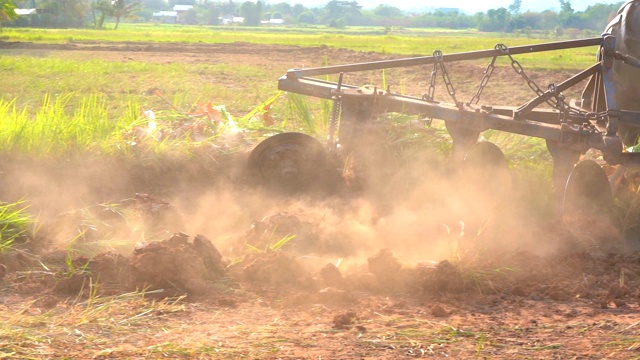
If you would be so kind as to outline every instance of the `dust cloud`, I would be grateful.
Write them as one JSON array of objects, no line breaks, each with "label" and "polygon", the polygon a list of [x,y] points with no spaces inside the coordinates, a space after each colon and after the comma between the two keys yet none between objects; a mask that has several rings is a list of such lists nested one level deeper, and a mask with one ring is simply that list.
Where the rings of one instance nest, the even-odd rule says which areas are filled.
[{"label": "dust cloud", "polygon": [[[30,212],[37,218],[37,229],[27,245],[36,256],[55,261],[63,274],[70,271],[64,267],[72,257],[73,268],[89,268],[88,272],[75,273],[55,283],[54,293],[76,294],[85,290],[84,283],[101,280],[116,291],[146,288],[169,296],[217,294],[231,282],[259,294],[266,288],[288,289],[311,297],[292,301],[350,302],[351,291],[430,293],[473,291],[476,274],[509,266],[524,267],[554,259],[566,249],[574,253],[589,245],[569,231],[555,212],[550,182],[543,174],[511,167],[501,155],[497,162],[457,163],[445,155],[447,148],[409,145],[388,138],[388,132],[377,131],[346,157],[351,161],[336,164],[336,176],[318,177],[319,183],[310,183],[305,192],[287,192],[258,183],[247,170],[247,152],[212,156],[174,158],[148,163],[133,160],[86,158],[64,161],[7,161],[2,186],[5,199],[27,199]],[[5,257],[3,261],[12,272],[22,265]],[[588,241],[613,237],[607,228]],[[511,290],[510,278],[492,278],[488,283],[502,282]],[[330,187],[319,180],[336,179]],[[418,144],[432,144],[428,137]]]},{"label": "dust cloud", "polygon": [[557,241],[557,231],[562,231],[555,218],[552,201],[538,201],[542,196],[551,199],[550,188],[534,189],[530,185],[548,180],[531,181],[527,173],[513,169],[505,174],[505,169],[484,166],[476,173],[442,155],[441,149],[423,148],[395,148],[386,141],[375,138],[366,141],[370,145],[352,154],[348,181],[343,179],[331,191],[290,194],[282,194],[243,178],[246,155],[236,155],[222,161],[218,159],[215,166],[199,164],[198,158],[176,160],[162,165],[87,158],[63,162],[7,162],[3,184],[6,199],[26,198],[40,225],[37,244],[40,249],[77,249],[79,254],[91,256],[90,251],[109,250],[128,257],[139,243],[164,240],[177,233],[206,236],[224,256],[232,261],[253,251],[266,252],[277,248],[296,257],[310,271],[317,272],[328,263],[356,269],[366,265],[367,260],[384,249],[389,251],[406,267],[447,261],[472,263],[484,258],[498,258],[506,252],[527,251],[541,256],[552,253],[563,245]]},{"label": "dust cloud", "polygon": [[[507,251],[527,250],[540,255],[551,253],[560,245],[550,236],[544,234],[551,230],[554,209],[531,209],[529,189],[517,187],[522,184],[513,176],[505,180],[498,170],[488,169],[490,177],[482,179],[460,171],[460,164],[454,164],[440,155],[429,151],[412,153],[413,161],[399,160],[393,155],[379,156],[381,152],[389,152],[388,148],[369,150],[357,171],[362,178],[355,189],[345,185],[334,193],[317,195],[299,194],[280,194],[261,188],[249,188],[227,184],[221,185],[188,204],[182,203],[179,196],[171,201],[183,212],[187,233],[207,235],[227,256],[238,256],[250,247],[264,250],[277,241],[288,236],[294,236],[282,249],[299,257],[315,271],[327,263],[351,264],[356,267],[366,263],[367,259],[383,249],[388,249],[405,265],[410,267],[420,263],[436,263],[442,260],[475,261],[477,257],[495,257]],[[551,193],[538,195],[552,198]]]}]

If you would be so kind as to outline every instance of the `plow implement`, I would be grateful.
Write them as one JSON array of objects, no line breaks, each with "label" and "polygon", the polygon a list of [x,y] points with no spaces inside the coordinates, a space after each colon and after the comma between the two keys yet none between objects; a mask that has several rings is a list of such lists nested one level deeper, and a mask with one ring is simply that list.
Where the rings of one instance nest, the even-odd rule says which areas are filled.
[{"label": "plow implement", "polygon": [[[332,154],[348,154],[351,149],[362,144],[358,139],[363,127],[377,116],[389,112],[415,115],[422,118],[442,120],[452,139],[454,161],[473,162],[478,169],[506,166],[503,153],[494,144],[477,144],[480,133],[490,129],[544,139],[553,160],[553,180],[559,202],[565,210],[585,208],[585,203],[606,206],[612,202],[612,194],[607,177],[599,165],[591,160],[578,161],[590,149],[598,150],[607,164],[627,167],[640,165],[640,153],[629,152],[624,148],[634,145],[640,132],[640,112],[617,101],[620,75],[614,68],[621,65],[626,73],[640,72],[640,61],[630,54],[619,52],[615,35],[607,34],[600,37],[513,47],[497,44],[494,49],[448,54],[437,51],[428,56],[311,68],[292,69],[279,79],[278,88],[283,91],[330,100],[333,104],[326,147],[307,135],[296,133],[279,134],[261,143],[251,155],[250,165],[265,182],[293,185],[306,182],[318,176],[317,171],[326,169],[321,149]],[[561,82],[542,88],[533,81],[516,59],[516,55],[599,46],[596,63]],[[422,66],[433,67],[429,87],[425,94],[412,96],[393,91],[390,87],[358,86],[344,82],[348,74],[358,72]],[[480,98],[494,70],[498,57],[507,57],[515,71],[535,94],[533,98],[517,106],[505,106],[480,104]],[[472,60],[485,59],[489,62],[477,90],[469,102],[461,101],[449,77],[448,64]],[[434,97],[436,79],[444,82],[449,98],[446,102]],[[565,99],[564,92],[587,82],[579,99]],[[330,76],[337,77],[338,81],[327,81]],[[640,91],[635,96],[640,99]]]}]

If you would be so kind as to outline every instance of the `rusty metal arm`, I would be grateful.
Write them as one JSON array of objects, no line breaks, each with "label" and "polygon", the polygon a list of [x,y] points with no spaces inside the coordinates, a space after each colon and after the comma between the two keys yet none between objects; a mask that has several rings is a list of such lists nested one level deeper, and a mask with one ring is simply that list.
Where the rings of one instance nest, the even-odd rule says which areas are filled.
[{"label": "rusty metal arm", "polygon": [[627,54],[623,54],[617,51],[616,51],[614,55],[615,59],[623,61],[625,64],[638,68],[640,68],[640,59],[638,59],[632,56]]},{"label": "rusty metal arm", "polygon": [[[512,55],[585,47],[592,46],[601,46],[603,42],[603,37],[592,38],[521,46],[510,47],[508,54],[500,50],[495,49],[458,53],[443,55],[442,61],[447,62],[469,60]],[[335,74],[343,72],[351,72],[373,70],[377,70],[433,64],[438,60],[433,56],[418,57],[352,64],[301,69],[290,69],[285,76],[293,78],[312,76]]]},{"label": "rusty metal arm", "polygon": [[[296,78],[292,79],[284,76],[279,81],[279,89],[285,91],[330,100],[336,95],[337,83],[311,78]],[[521,119],[550,124],[558,124],[559,120],[560,112],[554,109],[536,109],[520,116]],[[357,94],[360,93],[364,95],[367,92],[373,93],[374,91],[377,95],[394,96],[396,100],[401,102],[405,99],[412,99],[411,102],[429,103],[420,98],[399,95],[376,89],[367,89],[347,84],[342,84],[342,89],[341,93],[348,92]],[[512,106],[496,106],[494,107],[487,107],[488,112],[501,115],[509,118],[513,118],[513,113],[516,108]],[[431,117],[448,120],[447,118],[441,118],[421,110],[416,110],[414,114],[427,114]],[[429,102],[435,105],[439,103]]]},{"label": "rusty metal arm", "polygon": [[[527,120],[519,121],[513,120],[511,116],[495,113],[491,111],[484,111],[469,107],[458,108],[455,104],[429,102],[419,98],[383,92],[370,94],[350,95],[352,99],[359,96],[372,102],[375,112],[397,112],[419,114],[427,114],[431,117],[453,123],[459,123],[465,126],[470,126],[482,130],[491,129],[541,138],[554,141],[560,141],[566,144],[582,149],[594,148],[603,149],[605,145],[602,138],[602,133],[594,127],[573,126],[569,125],[560,126],[556,123]],[[547,117],[550,112],[546,112]]]},{"label": "rusty metal arm", "polygon": [[523,118],[535,108],[553,97],[557,96],[562,92],[578,84],[582,81],[602,70],[602,63],[598,63],[555,86],[555,88],[547,91],[543,94],[531,100],[515,110],[513,115],[515,119]]}]

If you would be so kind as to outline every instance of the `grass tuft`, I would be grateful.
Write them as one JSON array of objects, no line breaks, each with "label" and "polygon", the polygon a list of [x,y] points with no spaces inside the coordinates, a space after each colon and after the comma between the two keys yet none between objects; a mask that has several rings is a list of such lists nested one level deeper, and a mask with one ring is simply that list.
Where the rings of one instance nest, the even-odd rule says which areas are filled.
[{"label": "grass tuft", "polygon": [[0,203],[0,254],[7,252],[13,248],[16,243],[20,241],[25,242],[30,228],[35,224],[35,221],[27,211],[27,207],[23,201],[19,201],[19,202],[7,204],[8,203]]}]

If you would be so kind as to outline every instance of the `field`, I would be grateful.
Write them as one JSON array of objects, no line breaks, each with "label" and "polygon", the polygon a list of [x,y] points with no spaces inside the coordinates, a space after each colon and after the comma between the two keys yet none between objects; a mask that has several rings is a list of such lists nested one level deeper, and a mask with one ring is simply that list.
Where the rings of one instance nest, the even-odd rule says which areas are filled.
[{"label": "field", "polygon": [[[611,219],[590,219],[585,223],[560,222],[551,187],[551,160],[541,140],[488,131],[482,137],[501,146],[511,166],[511,190],[488,193],[466,185],[449,159],[451,141],[440,121],[429,123],[392,113],[371,124],[367,177],[358,189],[344,185],[322,192],[283,195],[255,184],[245,168],[248,152],[261,140],[283,131],[298,131],[326,139],[331,103],[278,92],[276,80],[290,69],[426,55],[439,48],[446,53],[492,48],[499,41],[511,46],[544,41],[540,39],[494,38],[481,34],[436,32],[431,34],[319,33],[311,29],[270,31],[129,25],[117,31],[96,31],[5,29],[0,34],[0,144],[2,205],[0,212],[0,357],[12,359],[154,359],[158,358],[363,359],[433,358],[560,359],[640,359],[640,258],[636,252],[637,204],[632,177],[625,198],[619,198]],[[518,57],[529,77],[542,86],[563,80],[592,64],[595,48]],[[534,96],[506,59],[500,59],[481,102],[494,105],[519,105]],[[358,73],[345,81],[355,84],[384,84],[401,93],[419,95],[428,91],[431,67]],[[475,92],[488,61],[453,64],[448,68],[459,98],[469,99]],[[439,78],[435,97],[447,102],[447,92]],[[569,98],[579,96],[580,86],[565,95]]]}]

